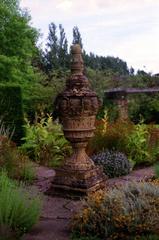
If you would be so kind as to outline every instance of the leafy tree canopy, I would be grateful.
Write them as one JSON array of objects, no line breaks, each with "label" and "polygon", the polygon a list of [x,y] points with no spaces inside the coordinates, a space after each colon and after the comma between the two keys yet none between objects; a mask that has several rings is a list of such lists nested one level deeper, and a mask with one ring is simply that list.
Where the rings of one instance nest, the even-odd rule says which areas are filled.
[{"label": "leafy tree canopy", "polygon": [[38,71],[35,61],[40,51],[36,45],[39,35],[38,31],[29,25],[31,19],[27,12],[20,9],[19,4],[19,0],[1,0],[0,3],[0,83],[7,84],[17,84],[21,86],[23,95],[24,108],[28,110],[32,108],[34,102],[39,98],[42,102],[44,98],[46,98],[51,95],[50,91],[46,91],[41,83],[41,80],[43,76],[40,71]]},{"label": "leafy tree canopy", "polygon": [[3,5],[9,10],[13,13],[14,11],[14,13],[19,11],[20,7],[19,6],[19,0],[1,0],[0,6],[1,5],[2,6]]},{"label": "leafy tree canopy", "polygon": [[[37,40],[38,36],[38,31],[33,28],[29,26],[30,17],[25,13],[20,10],[18,6],[18,1],[12,0],[2,0],[2,2],[0,5],[0,53],[1,55],[12,56],[17,56],[21,58],[24,58],[28,60],[32,57],[35,50],[35,44]],[[12,5],[13,6],[13,8],[16,11],[12,11]]]}]

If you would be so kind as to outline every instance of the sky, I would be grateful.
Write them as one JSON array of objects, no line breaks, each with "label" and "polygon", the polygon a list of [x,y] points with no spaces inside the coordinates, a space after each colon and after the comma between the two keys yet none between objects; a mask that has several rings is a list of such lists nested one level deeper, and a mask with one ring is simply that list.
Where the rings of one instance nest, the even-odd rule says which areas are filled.
[{"label": "sky", "polygon": [[47,40],[48,32],[48,26],[52,21],[57,25],[62,24],[65,30],[67,38],[71,45],[72,39],[72,30],[74,26],[78,26],[82,37],[84,48],[87,53],[92,52],[99,55],[106,56],[111,56],[118,57],[127,62],[128,66],[136,69],[142,69],[148,72],[155,73],[159,73],[159,0],[21,0],[21,7],[28,9],[32,17],[31,21],[33,26],[39,29],[42,34],[40,41],[43,42],[43,47]]}]

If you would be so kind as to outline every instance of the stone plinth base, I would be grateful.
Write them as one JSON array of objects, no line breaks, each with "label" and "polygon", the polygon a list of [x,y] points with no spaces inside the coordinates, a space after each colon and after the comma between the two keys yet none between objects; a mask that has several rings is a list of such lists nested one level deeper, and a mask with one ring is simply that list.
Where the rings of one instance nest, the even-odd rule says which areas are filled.
[{"label": "stone plinth base", "polygon": [[47,192],[47,194],[57,196],[62,196],[70,198],[79,198],[83,196],[85,196],[89,193],[94,192],[97,190],[102,189],[105,187],[105,182],[107,178],[103,173],[102,169],[98,167],[94,167],[93,169],[87,170],[78,170],[66,169],[62,168],[56,170],[56,175],[51,187]]}]

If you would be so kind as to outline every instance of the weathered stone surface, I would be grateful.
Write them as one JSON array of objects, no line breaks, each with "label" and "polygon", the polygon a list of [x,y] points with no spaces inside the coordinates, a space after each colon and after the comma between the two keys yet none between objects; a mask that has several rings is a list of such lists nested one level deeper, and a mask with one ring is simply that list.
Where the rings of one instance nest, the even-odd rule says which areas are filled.
[{"label": "weathered stone surface", "polygon": [[64,163],[61,169],[57,169],[55,178],[50,192],[54,193],[63,191],[70,193],[79,193],[79,195],[89,192],[90,190],[93,191],[102,187],[105,180],[105,176],[100,168],[96,167],[91,159],[87,155],[85,151],[88,141],[93,135],[95,128],[95,119],[97,112],[99,108],[99,101],[96,94],[90,87],[89,81],[83,73],[84,68],[81,50],[80,46],[76,44],[72,46],[71,54],[72,52],[71,69],[71,75],[67,81],[66,88],[63,93],[59,94],[56,100],[56,107],[55,111],[58,113],[59,119],[63,126],[63,130],[66,138],[71,142],[74,152],[70,158],[65,159]]}]

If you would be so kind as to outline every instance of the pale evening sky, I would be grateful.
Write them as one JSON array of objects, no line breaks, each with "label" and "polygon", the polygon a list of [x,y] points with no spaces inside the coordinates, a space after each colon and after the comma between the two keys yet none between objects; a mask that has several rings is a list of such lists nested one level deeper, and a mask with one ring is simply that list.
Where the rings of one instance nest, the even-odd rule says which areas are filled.
[{"label": "pale evening sky", "polygon": [[84,48],[87,52],[93,52],[98,55],[119,57],[127,62],[129,67],[132,66],[136,69],[143,69],[148,72],[157,73],[159,72],[159,0],[21,0],[21,7],[29,10],[32,17],[32,25],[41,30],[43,36],[41,41],[45,42],[48,34],[48,27],[49,23],[54,22],[57,26],[61,23],[65,30],[65,31],[70,44],[72,40],[72,29],[74,26],[78,26],[82,36]]}]

